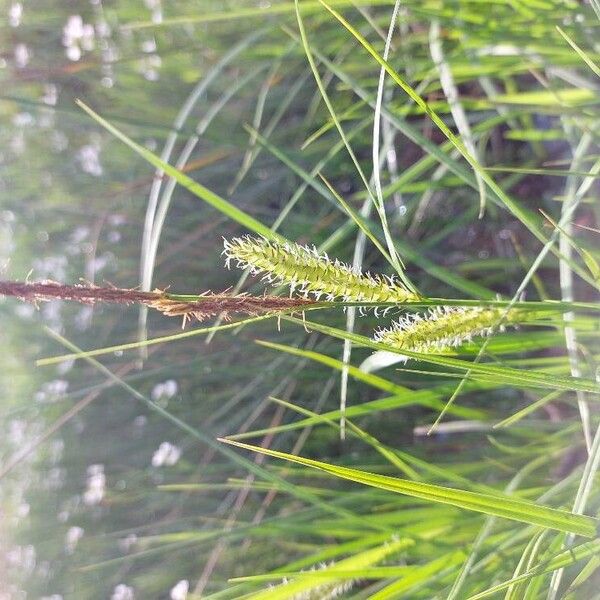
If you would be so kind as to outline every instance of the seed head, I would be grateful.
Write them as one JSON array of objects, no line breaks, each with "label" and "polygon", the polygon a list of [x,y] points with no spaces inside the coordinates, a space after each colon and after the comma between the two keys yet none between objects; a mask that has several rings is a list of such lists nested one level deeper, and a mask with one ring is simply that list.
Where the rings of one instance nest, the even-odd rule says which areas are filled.
[{"label": "seed head", "polygon": [[389,329],[382,328],[375,332],[374,340],[399,349],[403,349],[414,352],[430,354],[444,354],[478,336],[487,336],[491,334],[498,323],[502,320],[502,325],[498,326],[498,330],[503,331],[506,324],[513,324],[525,320],[525,312],[515,309],[510,309],[506,315],[504,309],[498,308],[471,308],[440,306],[431,309],[424,315],[416,314],[408,315],[393,323]]},{"label": "seed head", "polygon": [[401,303],[418,299],[416,295],[407,289],[396,278],[383,275],[364,273],[345,264],[336,259],[332,261],[325,253],[319,253],[315,247],[304,246],[294,243],[279,243],[264,239],[247,236],[223,241],[227,267],[233,261],[239,268],[248,268],[253,275],[262,275],[263,279],[275,285],[289,285],[292,291],[297,290],[306,295],[311,294],[318,299],[323,295],[329,301],[339,298],[348,301],[358,301],[388,303],[388,302]]}]

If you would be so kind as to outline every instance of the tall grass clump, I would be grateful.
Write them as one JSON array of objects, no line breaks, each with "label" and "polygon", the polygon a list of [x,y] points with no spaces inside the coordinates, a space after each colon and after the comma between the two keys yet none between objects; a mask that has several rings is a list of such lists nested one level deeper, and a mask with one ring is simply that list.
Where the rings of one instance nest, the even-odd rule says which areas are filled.
[{"label": "tall grass clump", "polygon": [[0,176],[0,415],[0,580],[9,597],[206,600],[325,598],[439,600],[517,599],[576,600],[597,597],[600,450],[598,352],[599,279],[598,1],[447,2],[311,0],[227,3],[93,2],[6,3],[5,92],[0,94],[2,169]]}]

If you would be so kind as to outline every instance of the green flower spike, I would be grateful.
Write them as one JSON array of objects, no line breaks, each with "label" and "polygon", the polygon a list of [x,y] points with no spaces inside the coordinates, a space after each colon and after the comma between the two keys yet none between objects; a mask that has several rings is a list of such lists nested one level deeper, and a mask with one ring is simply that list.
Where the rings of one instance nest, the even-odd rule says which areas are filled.
[{"label": "green flower spike", "polygon": [[232,260],[240,268],[248,268],[253,275],[262,275],[263,279],[275,285],[289,285],[292,292],[297,290],[306,295],[312,294],[318,299],[324,295],[328,301],[340,298],[346,301],[359,301],[378,303],[401,303],[418,300],[418,296],[404,287],[402,283],[393,277],[383,275],[364,273],[337,260],[332,261],[325,253],[319,253],[315,247],[308,247],[293,243],[279,243],[260,238],[245,237],[224,240],[224,252],[228,268]]},{"label": "green flower spike", "polygon": [[375,332],[374,340],[396,348],[426,354],[444,354],[478,336],[487,336],[491,334],[499,321],[503,324],[497,327],[497,331],[504,331],[506,325],[525,321],[525,314],[522,310],[512,309],[504,316],[504,309],[498,308],[471,308],[440,306],[429,310],[427,315],[411,314],[394,323],[391,328],[383,328]]}]

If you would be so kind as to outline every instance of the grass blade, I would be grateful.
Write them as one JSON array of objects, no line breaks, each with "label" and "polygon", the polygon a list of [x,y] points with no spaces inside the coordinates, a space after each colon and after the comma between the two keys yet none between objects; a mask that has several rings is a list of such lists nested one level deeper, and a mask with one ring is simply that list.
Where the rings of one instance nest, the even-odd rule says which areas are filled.
[{"label": "grass blade", "polygon": [[340,478],[370,486],[434,502],[438,502],[489,515],[497,516],[556,530],[588,537],[594,537],[598,521],[594,518],[575,514],[565,511],[542,506],[500,495],[495,496],[395,478],[331,464],[222,438],[221,441],[238,447],[320,470]]},{"label": "grass blade", "polygon": [[78,105],[99,124],[128,146],[152,165],[163,171],[196,196],[212,206],[228,217],[250,230],[268,239],[275,240],[282,240],[281,236],[272,232],[270,228],[227,201],[201,184],[195,181],[174,167],[163,161],[154,153],[133,141],[122,132],[104,119],[81,101],[77,100]]}]

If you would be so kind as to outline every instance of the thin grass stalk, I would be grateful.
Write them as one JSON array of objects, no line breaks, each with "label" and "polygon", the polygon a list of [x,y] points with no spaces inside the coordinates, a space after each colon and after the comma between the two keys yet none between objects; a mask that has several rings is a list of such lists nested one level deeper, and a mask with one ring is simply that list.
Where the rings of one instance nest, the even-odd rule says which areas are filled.
[{"label": "thin grass stalk", "polygon": [[112,303],[128,305],[135,304],[142,305],[156,310],[170,317],[182,317],[184,324],[191,319],[202,321],[209,317],[223,313],[227,319],[233,314],[243,314],[251,316],[268,315],[297,308],[301,310],[318,303],[307,298],[291,298],[276,296],[251,296],[247,294],[235,294],[207,292],[192,296],[178,295],[159,290],[148,292],[132,289],[86,285],[67,285],[52,281],[30,282],[0,281],[0,295],[16,297],[24,301],[35,303],[54,300],[72,301],[93,305],[99,303]]},{"label": "thin grass stalk", "polygon": [[[163,162],[168,163],[176,143],[180,130],[184,125],[196,104],[212,81],[216,78],[223,68],[250,44],[266,33],[266,29],[261,29],[252,33],[229,50],[222,58],[193,89],[177,114],[172,126],[173,132],[168,136],[160,156]],[[145,216],[140,261],[140,283],[142,290],[149,291],[151,287],[154,269],[154,260],[151,255],[152,241],[161,232],[155,229],[155,218],[162,184],[165,173],[157,167],[150,192]],[[138,318],[138,341],[145,341],[147,334],[146,327],[147,307],[141,306]],[[145,358],[145,351],[142,345],[141,350],[141,359]]]},{"label": "thin grass stalk", "polygon": [[[560,230],[559,241],[559,250],[566,260],[561,259],[559,263],[559,272],[562,301],[569,302],[574,301],[573,280],[573,273],[569,265],[573,252],[571,239],[573,228],[572,222],[569,218]],[[572,377],[579,377],[583,375],[579,362],[576,331],[570,325],[576,316],[571,310],[563,314],[565,342],[570,364]],[[592,439],[589,407],[584,392],[577,392],[577,402],[580,415],[585,443],[588,453],[591,447]],[[592,142],[592,136],[588,133],[584,133],[579,143],[575,149],[571,169],[576,171],[580,166],[580,164]],[[562,206],[562,214],[568,211],[574,201],[577,187],[577,180],[575,176],[569,176],[567,180],[566,199]]]},{"label": "thin grass stalk", "polygon": [[[436,19],[431,22],[429,37],[430,53],[438,71],[441,85],[449,105],[452,116],[465,147],[474,159],[481,164],[479,153],[476,148],[470,125],[464,109],[460,101],[459,94],[449,65],[445,58],[440,33],[440,21]],[[478,170],[474,170],[474,175],[476,179],[480,199],[479,218],[483,217],[486,204],[486,193],[485,184]],[[384,56],[384,61],[388,59]]]},{"label": "thin grass stalk", "polygon": [[[388,226],[383,197],[380,173],[383,162],[380,157],[380,145],[381,107],[383,99],[385,76],[385,70],[381,67],[379,77],[376,106],[374,115],[373,136],[373,169],[372,180],[375,186],[376,200],[376,208],[379,214],[390,257],[395,261],[399,260]],[[346,338],[343,343],[343,359],[344,367],[341,374],[340,391],[340,439],[345,440],[345,414],[347,402],[348,382],[348,365],[350,361],[352,352],[352,342]],[[361,229],[357,235],[352,266],[354,270],[361,268],[365,250],[366,238],[365,232]],[[401,0],[396,0],[385,42],[384,55],[386,59],[389,55],[394,28]],[[347,313],[346,322],[346,330],[352,332],[354,328],[356,309],[350,308]],[[371,210],[371,199],[367,197],[360,212],[361,217],[368,220]]]},{"label": "thin grass stalk", "polygon": [[[301,38],[307,59],[314,74],[315,80],[327,108],[344,143],[352,161],[371,201],[378,207],[377,199],[374,196],[368,181],[350,144],[345,132],[340,123],[334,108],[321,80],[312,51],[310,47],[299,5],[299,1],[295,0],[296,15]],[[416,289],[405,273],[403,266],[394,246],[392,245],[391,263],[405,286],[412,291],[416,293]]]}]

